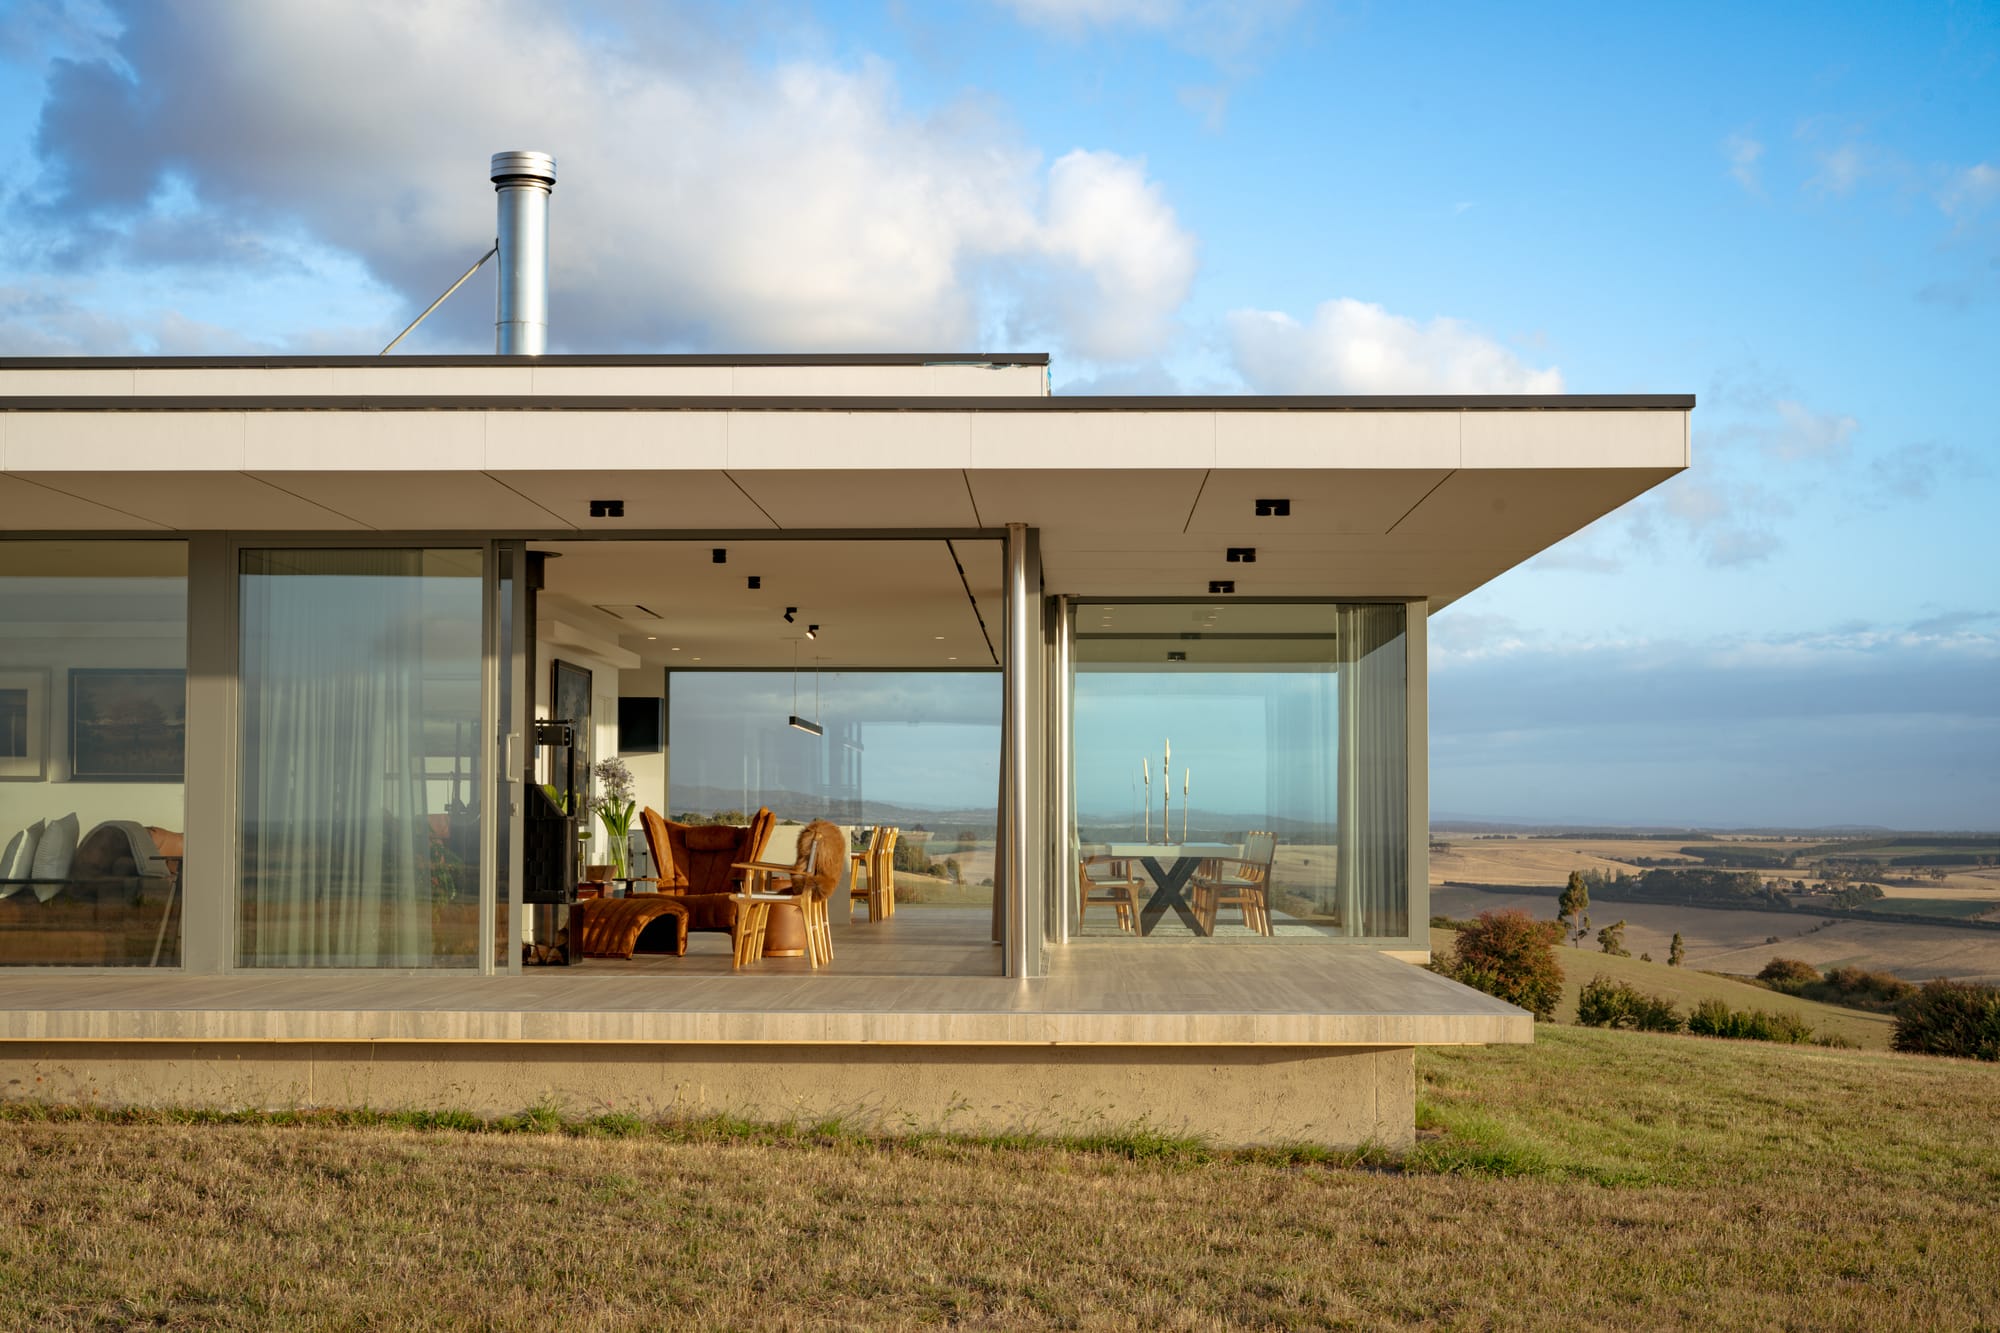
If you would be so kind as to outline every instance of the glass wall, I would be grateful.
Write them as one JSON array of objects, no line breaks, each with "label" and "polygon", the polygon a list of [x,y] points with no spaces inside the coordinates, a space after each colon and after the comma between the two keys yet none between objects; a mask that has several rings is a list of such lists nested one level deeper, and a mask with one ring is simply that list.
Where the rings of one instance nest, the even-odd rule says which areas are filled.
[{"label": "glass wall", "polygon": [[[820,816],[848,826],[894,825],[902,831],[896,849],[898,904],[990,906],[993,886],[993,852],[998,802],[1001,678],[998,672],[822,672],[806,671],[795,677],[791,672],[754,671],[674,672],[669,674],[668,801],[673,819],[740,823],[760,806],[770,807],[780,820],[803,822]],[[824,729],[819,737],[788,725],[794,713]]]},{"label": "glass wall", "polygon": [[1405,611],[1403,604],[1229,603],[1080,603],[1075,606],[1074,770],[1081,937],[1406,938],[1410,927]]},{"label": "glass wall", "polygon": [[180,965],[186,720],[187,546],[180,542],[0,541],[0,829],[0,965],[173,966]]},{"label": "glass wall", "polygon": [[241,879],[238,918],[240,963],[252,967],[477,967],[481,856],[481,551],[447,549],[245,550],[240,561],[240,758]]}]

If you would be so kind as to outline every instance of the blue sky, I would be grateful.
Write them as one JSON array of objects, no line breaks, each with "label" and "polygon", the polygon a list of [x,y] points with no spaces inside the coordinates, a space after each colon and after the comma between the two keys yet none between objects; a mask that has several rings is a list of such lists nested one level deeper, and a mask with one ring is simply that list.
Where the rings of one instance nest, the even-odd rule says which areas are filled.
[{"label": "blue sky", "polygon": [[[1527,390],[1697,392],[1693,471],[1438,615],[1433,622],[1433,809],[1439,813],[1551,820],[2000,827],[2000,455],[1990,400],[2000,360],[2000,7],[1940,6],[1414,6],[1102,0],[716,7],[643,4],[148,3],[0,8],[0,155],[9,224],[0,235],[0,354],[374,351],[480,251],[492,221],[481,165],[497,147],[542,147],[559,155],[554,298],[561,351],[986,348],[1050,350],[1059,392]],[[489,347],[487,291],[468,289],[405,346],[415,352]]]}]

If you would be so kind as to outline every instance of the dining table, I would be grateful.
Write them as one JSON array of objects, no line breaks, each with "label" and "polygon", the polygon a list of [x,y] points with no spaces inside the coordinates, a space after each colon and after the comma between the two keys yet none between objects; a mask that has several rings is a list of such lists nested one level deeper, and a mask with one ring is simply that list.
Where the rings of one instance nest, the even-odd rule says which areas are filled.
[{"label": "dining table", "polygon": [[1139,912],[1138,934],[1148,935],[1170,909],[1196,936],[1207,937],[1213,932],[1204,928],[1186,898],[1186,887],[1203,861],[1240,855],[1237,844],[1193,842],[1173,843],[1130,842],[1105,844],[1096,854],[1119,860],[1136,861],[1144,868],[1156,887]]}]

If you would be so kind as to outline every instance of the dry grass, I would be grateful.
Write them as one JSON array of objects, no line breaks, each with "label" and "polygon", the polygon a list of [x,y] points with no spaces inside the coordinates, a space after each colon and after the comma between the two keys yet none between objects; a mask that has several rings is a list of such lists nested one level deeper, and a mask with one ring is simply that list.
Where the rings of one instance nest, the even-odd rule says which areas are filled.
[{"label": "dry grass", "polygon": [[1403,1164],[1300,1153],[1227,1154],[1138,1134],[1088,1144],[877,1140],[820,1130],[521,1119],[501,1132],[375,1123],[200,1123],[174,1116],[49,1119],[20,1107],[0,1118],[0,1326],[43,1328],[517,1328],[908,1326],[1179,1328],[1254,1326],[1976,1328],[2000,1323],[2000,1069],[1958,1062],[1547,1027],[1533,1047],[1429,1051],[1420,1055],[1422,1144]]},{"label": "dry grass", "polygon": [[[1733,1009],[1761,1009],[1795,1015],[1812,1025],[1816,1034],[1842,1038],[1864,1049],[1888,1050],[1894,1021],[1890,1016],[1816,1002],[1688,967],[1669,967],[1662,961],[1649,962],[1607,955],[1594,947],[1561,947],[1556,950],[1565,975],[1564,996],[1555,1008],[1556,1021],[1575,1023],[1580,988],[1596,975],[1605,975],[1676,1003],[1685,1014],[1705,999],[1721,999]],[[1432,929],[1431,941],[1434,954],[1440,954],[1452,943],[1453,931]],[[1784,952],[1773,945],[1771,953]]]},{"label": "dry grass", "polygon": [[[1634,953],[1647,952],[1664,961],[1673,933],[1682,932],[1691,966],[1753,976],[1773,954],[1805,960],[1824,970],[1846,964],[1891,971],[1907,980],[1920,981],[1935,975],[2000,982],[2000,931],[1854,920],[1832,920],[1807,913],[1753,912],[1593,899],[1590,908],[1593,930],[1620,918],[1627,919],[1626,944]],[[1544,919],[1554,919],[1557,900],[1553,895],[1432,887],[1431,912],[1467,918],[1481,911],[1519,908]]]}]

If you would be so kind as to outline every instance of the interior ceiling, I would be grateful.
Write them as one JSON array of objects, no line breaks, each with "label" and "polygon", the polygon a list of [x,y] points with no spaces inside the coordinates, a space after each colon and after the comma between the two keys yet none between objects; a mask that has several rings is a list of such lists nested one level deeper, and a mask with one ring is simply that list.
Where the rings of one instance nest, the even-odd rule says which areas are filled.
[{"label": "interior ceiling", "polygon": [[[1000,542],[925,540],[558,541],[529,543],[530,550],[549,553],[538,611],[544,637],[557,644],[593,637],[618,644],[650,668],[813,668],[992,668],[1000,641],[1002,582]],[[713,550],[726,550],[726,563],[715,563]],[[783,620],[787,607],[798,608],[793,622]],[[803,637],[815,623],[818,637]]]}]

